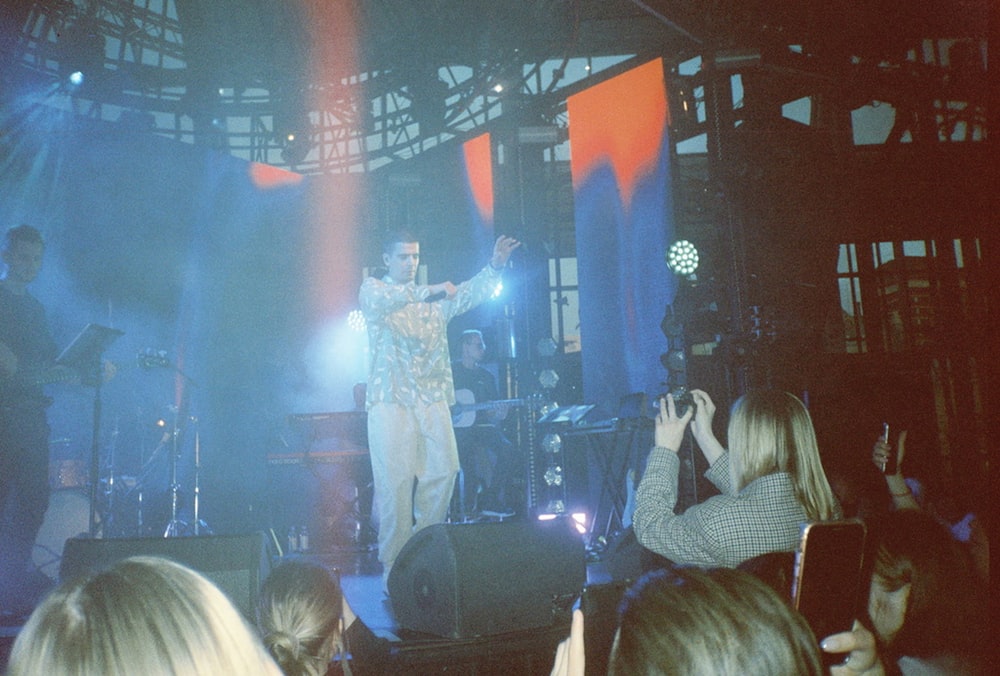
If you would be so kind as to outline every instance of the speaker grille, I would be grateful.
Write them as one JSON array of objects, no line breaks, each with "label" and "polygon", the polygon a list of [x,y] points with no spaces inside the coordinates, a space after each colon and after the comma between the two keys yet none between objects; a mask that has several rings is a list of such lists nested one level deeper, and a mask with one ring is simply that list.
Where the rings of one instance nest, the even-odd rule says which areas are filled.
[{"label": "speaker grille", "polygon": [[390,597],[397,622],[404,629],[451,638],[469,638],[551,625],[566,599],[578,595],[587,577],[583,540],[563,519],[552,522],[518,522],[471,524],[443,524],[429,527],[415,534],[397,557],[388,582]]},{"label": "speaker grille", "polygon": [[67,540],[60,568],[60,578],[64,580],[108,568],[120,560],[134,556],[159,556],[181,563],[203,574],[225,593],[248,619],[253,619],[261,583],[270,571],[270,561],[267,550],[267,540],[264,532],[239,535],[220,535],[174,538],[136,538],[102,539],[74,538]]}]

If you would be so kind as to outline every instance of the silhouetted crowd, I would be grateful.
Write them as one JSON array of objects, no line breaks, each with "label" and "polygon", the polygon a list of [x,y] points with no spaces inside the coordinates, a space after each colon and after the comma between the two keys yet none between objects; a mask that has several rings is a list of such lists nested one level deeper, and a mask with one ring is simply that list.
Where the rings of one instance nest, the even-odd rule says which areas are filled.
[{"label": "silhouetted crowd", "polygon": [[[893,446],[887,437],[874,442],[871,471],[882,472],[891,455],[895,471],[883,475],[891,509],[867,514],[853,499],[846,510],[824,474],[810,415],[800,400],[784,391],[752,391],[733,404],[725,449],[711,430],[715,407],[707,393],[694,390],[694,405],[679,416],[671,396],[662,400],[654,428],[654,445],[638,490],[634,523],[638,541],[663,558],[629,586],[619,606],[617,628],[606,656],[608,674],[913,674],[988,674],[988,525],[983,514],[967,513],[949,522],[904,475],[905,431]],[[356,617],[335,576],[322,567],[294,560],[278,565],[262,585],[255,628],[203,575],[165,559],[134,556],[106,570],[63,583],[37,607],[15,642],[9,665],[9,676],[32,674],[269,674],[384,673],[387,645]],[[859,604],[852,628],[819,637],[792,601],[795,560],[804,524],[860,519],[867,531]],[[721,493],[676,514],[677,449],[689,428],[709,464],[708,475]],[[575,609],[569,637],[556,650],[552,674],[584,675],[586,616]]]}]

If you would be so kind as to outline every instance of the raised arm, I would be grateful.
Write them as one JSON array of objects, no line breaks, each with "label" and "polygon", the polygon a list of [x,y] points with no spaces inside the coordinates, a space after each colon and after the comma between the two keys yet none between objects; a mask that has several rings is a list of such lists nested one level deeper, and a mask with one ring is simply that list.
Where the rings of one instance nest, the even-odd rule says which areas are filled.
[{"label": "raised arm", "polygon": [[[884,478],[895,509],[921,509],[905,480],[902,470],[902,466],[905,453],[906,430],[901,430],[898,436],[895,451],[896,455],[895,472],[890,474],[885,474]],[[886,464],[894,449],[886,440],[879,438],[874,445],[872,455],[873,464],[881,471]]]},{"label": "raised arm", "polygon": [[501,235],[495,242],[490,264],[495,270],[500,270],[504,268],[513,251],[522,244],[514,238]]},{"label": "raised arm", "polygon": [[363,282],[359,295],[359,303],[366,318],[373,319],[383,318],[409,304],[425,301],[432,294],[448,290],[445,283],[432,286],[422,286],[395,284],[389,284],[371,276]]}]

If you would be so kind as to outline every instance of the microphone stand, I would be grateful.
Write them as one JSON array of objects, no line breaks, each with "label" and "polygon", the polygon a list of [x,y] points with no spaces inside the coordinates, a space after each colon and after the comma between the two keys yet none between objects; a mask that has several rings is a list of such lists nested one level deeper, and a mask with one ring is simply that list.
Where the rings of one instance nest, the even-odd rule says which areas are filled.
[{"label": "microphone stand", "polygon": [[[200,460],[200,433],[196,426],[195,432],[194,445],[195,456],[194,475],[194,499],[193,508],[194,530],[195,536],[200,535],[203,529],[208,535],[212,533],[206,522],[200,518],[200,471],[201,467]],[[197,420],[193,419],[196,425]]]},{"label": "microphone stand", "polygon": [[164,531],[163,538],[180,536],[187,524],[178,519],[178,507],[179,491],[178,468],[180,427],[179,423],[181,406],[176,406],[174,410],[174,420],[173,424],[170,463],[171,517]]},{"label": "microphone stand", "polygon": [[92,439],[89,475],[90,479],[88,533],[91,538],[97,537],[98,531],[97,508],[98,487],[100,471],[100,425],[102,405],[101,394],[101,384],[103,379],[100,373],[100,357],[99,352],[96,356],[97,365],[94,380],[94,390],[92,414]]},{"label": "microphone stand", "polygon": [[[186,391],[180,405],[176,407],[171,450],[170,469],[171,518],[164,531],[163,538],[183,536],[188,524],[178,519],[178,507],[180,487],[178,473],[178,463],[181,450],[179,442],[181,427],[179,422],[182,410],[186,408]],[[200,471],[200,436],[196,427],[194,440],[195,450],[194,525],[194,534],[198,535],[202,525],[208,530],[206,525],[200,521],[198,514],[200,495],[199,475]],[[190,386],[195,386],[196,382],[175,365],[174,369]],[[193,417],[188,417],[184,414],[186,419],[196,423],[197,419]]]}]

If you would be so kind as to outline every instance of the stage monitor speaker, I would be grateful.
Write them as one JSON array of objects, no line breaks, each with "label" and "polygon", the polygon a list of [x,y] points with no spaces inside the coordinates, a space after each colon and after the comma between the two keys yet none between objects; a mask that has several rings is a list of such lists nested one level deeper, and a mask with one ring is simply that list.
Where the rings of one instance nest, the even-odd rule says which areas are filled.
[{"label": "stage monitor speaker", "polygon": [[261,583],[271,570],[266,535],[262,532],[237,535],[220,535],[168,538],[130,538],[108,539],[73,538],[66,541],[60,568],[60,578],[64,580],[108,568],[120,560],[134,556],[156,556],[174,560],[203,574],[225,593],[247,619],[253,621]]},{"label": "stage monitor speaker", "polygon": [[557,519],[552,521],[504,522],[469,524],[442,524],[428,527],[416,533],[403,548],[395,561],[388,580],[388,589],[395,617],[401,628],[448,638],[470,638],[552,625],[555,619],[570,606],[581,591],[586,579],[586,566],[583,540],[569,519]]}]

